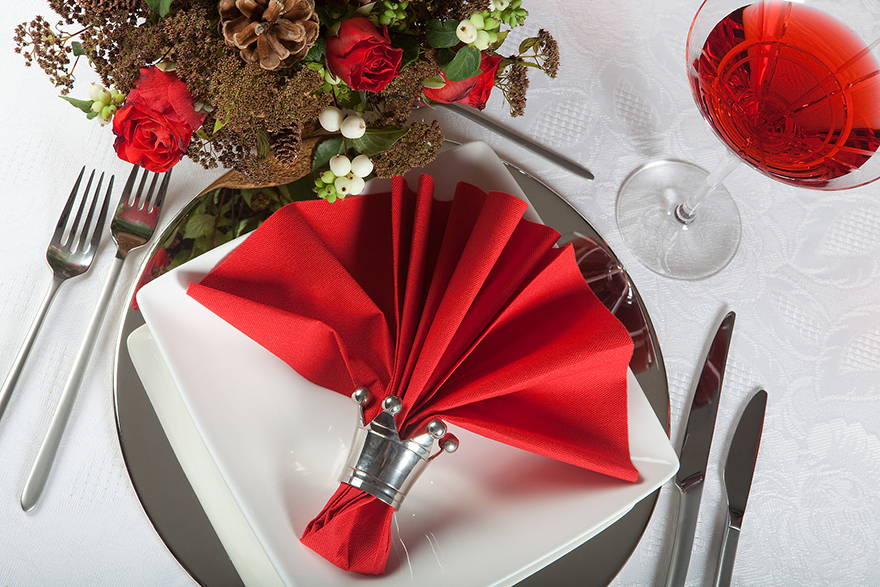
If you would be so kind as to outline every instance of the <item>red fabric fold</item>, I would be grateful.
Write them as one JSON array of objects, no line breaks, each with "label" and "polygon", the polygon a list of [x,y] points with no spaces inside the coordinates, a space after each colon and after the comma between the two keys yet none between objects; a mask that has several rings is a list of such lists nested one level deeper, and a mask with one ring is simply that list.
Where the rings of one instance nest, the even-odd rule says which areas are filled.
[{"label": "red fabric fold", "polygon": [[[403,410],[395,417],[404,439],[419,433],[433,417],[501,442],[632,482],[639,476],[629,457],[626,402],[626,372],[633,345],[625,329],[593,295],[577,267],[571,246],[556,249],[557,231],[522,219],[527,203],[513,196],[460,183],[452,201],[434,200],[432,178],[422,176],[417,194],[410,191],[401,177],[394,180],[392,192],[348,199],[330,206],[322,202],[293,203],[273,215],[203,281],[190,286],[188,294],[282,359],[308,380],[347,396],[358,386],[367,387],[375,399],[394,394],[403,400]],[[302,542],[338,566],[368,574],[383,573],[390,543],[391,508],[359,490],[343,485],[304,532]],[[381,401],[374,401],[364,410],[369,421],[379,412]]]}]

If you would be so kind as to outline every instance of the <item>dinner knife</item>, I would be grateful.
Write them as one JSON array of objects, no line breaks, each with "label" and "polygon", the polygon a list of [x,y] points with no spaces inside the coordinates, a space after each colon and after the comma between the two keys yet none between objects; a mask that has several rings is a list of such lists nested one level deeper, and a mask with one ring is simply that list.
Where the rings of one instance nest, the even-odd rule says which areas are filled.
[{"label": "dinner knife", "polygon": [[722,321],[713,339],[697,383],[687,422],[679,457],[680,466],[674,480],[675,493],[678,497],[678,514],[671,559],[666,580],[666,587],[680,587],[684,585],[688,570],[703,487],[716,418],[718,405],[735,318],[735,312],[729,312]]},{"label": "dinner knife", "polygon": [[730,585],[736,552],[760,443],[767,400],[767,392],[761,389],[749,401],[739,421],[731,443],[724,471],[724,483],[727,495],[728,507],[727,522],[724,529],[715,581],[716,587],[726,587]]},{"label": "dinner knife", "polygon": [[453,111],[475,123],[480,125],[549,161],[572,173],[589,180],[593,180],[594,176],[590,171],[580,165],[569,160],[522,136],[511,131],[476,113],[473,108],[459,106],[455,104],[437,104],[447,109]]}]

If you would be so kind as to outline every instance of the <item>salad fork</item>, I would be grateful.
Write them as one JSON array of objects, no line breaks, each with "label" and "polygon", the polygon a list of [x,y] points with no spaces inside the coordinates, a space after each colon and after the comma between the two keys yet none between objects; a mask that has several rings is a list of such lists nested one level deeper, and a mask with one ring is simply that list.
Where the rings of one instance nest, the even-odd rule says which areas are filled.
[{"label": "salad fork", "polygon": [[85,170],[85,165],[76,180],[70,195],[61,214],[47,250],[47,261],[53,272],[53,279],[33,322],[6,378],[0,391],[0,419],[4,413],[35,340],[40,330],[49,307],[62,283],[68,279],[85,273],[89,268],[95,256],[104,226],[113,185],[112,175],[97,218],[93,225],[105,174],[100,175],[87,215],[83,218],[95,174],[94,169],[89,176],[83,197],[73,221],[68,223]]},{"label": "salad fork", "polygon": [[29,511],[36,505],[48,479],[61,439],[72,409],[110,300],[125,259],[131,250],[145,244],[151,237],[158,223],[159,214],[168,186],[171,172],[166,172],[157,190],[159,174],[154,173],[149,188],[145,193],[149,172],[145,170],[141,178],[136,194],[132,196],[139,168],[135,165],[127,181],[110,226],[112,236],[117,245],[117,253],[70,375],[60,398],[48,430],[27,480],[21,498],[21,506],[24,511]]}]

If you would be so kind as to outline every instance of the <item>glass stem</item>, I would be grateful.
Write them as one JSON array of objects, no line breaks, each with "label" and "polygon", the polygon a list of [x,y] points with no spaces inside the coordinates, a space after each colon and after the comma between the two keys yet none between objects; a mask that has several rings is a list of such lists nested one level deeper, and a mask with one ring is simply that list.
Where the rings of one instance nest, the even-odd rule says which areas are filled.
[{"label": "glass stem", "polygon": [[702,183],[692,195],[685,201],[677,205],[674,210],[674,215],[677,220],[683,224],[687,225],[693,222],[696,217],[695,213],[698,206],[708,194],[709,194],[739,165],[740,161],[738,157],[725,148],[722,159],[708,175]]}]

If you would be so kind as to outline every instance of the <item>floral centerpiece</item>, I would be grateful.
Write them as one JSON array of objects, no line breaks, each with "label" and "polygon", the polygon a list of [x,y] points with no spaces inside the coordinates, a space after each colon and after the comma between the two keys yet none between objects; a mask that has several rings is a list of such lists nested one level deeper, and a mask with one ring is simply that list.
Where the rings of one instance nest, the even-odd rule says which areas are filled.
[{"label": "floral centerpiece", "polygon": [[[67,100],[90,118],[112,128],[118,157],[153,171],[167,171],[185,156],[208,168],[222,166],[236,171],[255,185],[272,183],[281,168],[308,160],[308,191],[330,201],[360,192],[366,178],[398,175],[432,160],[444,140],[438,123],[408,122],[413,106],[455,102],[482,110],[493,90],[501,91],[513,117],[524,112],[528,68],[538,68],[555,77],[559,62],[558,47],[550,34],[542,30],[509,49],[505,43],[509,31],[524,24],[527,13],[518,0],[49,0],[48,5],[62,19],[55,25],[39,16],[15,29],[16,51],[43,69]],[[86,96],[70,96],[76,67],[85,60],[103,82],[92,86]]]}]

